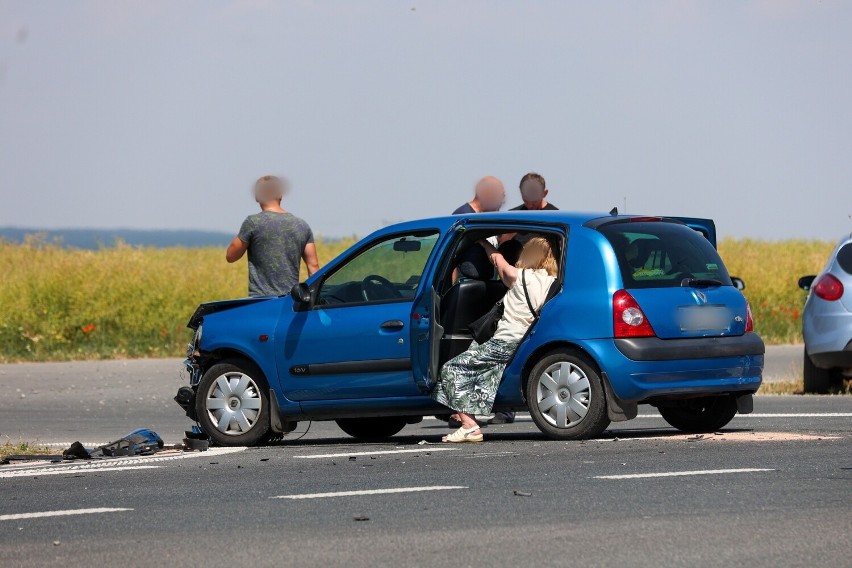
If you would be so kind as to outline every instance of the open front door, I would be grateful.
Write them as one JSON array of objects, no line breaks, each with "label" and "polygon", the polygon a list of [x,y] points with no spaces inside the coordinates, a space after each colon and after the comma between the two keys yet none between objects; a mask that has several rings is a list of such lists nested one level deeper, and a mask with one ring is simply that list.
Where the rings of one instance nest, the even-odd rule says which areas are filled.
[{"label": "open front door", "polygon": [[433,286],[423,292],[415,303],[412,311],[411,330],[411,359],[413,376],[416,384],[424,393],[430,392],[437,382],[439,370],[440,339],[443,335],[444,330],[439,321],[440,307],[440,298]]}]

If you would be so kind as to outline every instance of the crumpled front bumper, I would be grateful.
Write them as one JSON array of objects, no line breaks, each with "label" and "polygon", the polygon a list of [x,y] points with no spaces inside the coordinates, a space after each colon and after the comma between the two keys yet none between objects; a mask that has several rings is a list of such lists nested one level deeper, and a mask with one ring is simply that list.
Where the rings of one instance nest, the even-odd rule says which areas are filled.
[{"label": "crumpled front bumper", "polygon": [[201,379],[203,373],[198,359],[194,353],[189,353],[188,358],[182,363],[189,376],[189,385],[180,387],[174,399],[177,404],[183,409],[188,417],[194,421],[197,421],[197,416],[195,408],[195,402],[197,391],[197,386]]}]

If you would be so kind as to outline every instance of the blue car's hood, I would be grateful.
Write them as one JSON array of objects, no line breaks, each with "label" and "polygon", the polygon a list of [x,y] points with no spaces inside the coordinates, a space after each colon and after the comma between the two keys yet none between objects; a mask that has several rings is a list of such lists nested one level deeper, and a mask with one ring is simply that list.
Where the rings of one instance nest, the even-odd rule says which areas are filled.
[{"label": "blue car's hood", "polygon": [[251,304],[275,299],[277,296],[268,296],[264,297],[250,297],[232,300],[225,300],[206,303],[199,305],[186,326],[192,329],[197,329],[201,322],[204,316],[214,313],[231,309]]}]

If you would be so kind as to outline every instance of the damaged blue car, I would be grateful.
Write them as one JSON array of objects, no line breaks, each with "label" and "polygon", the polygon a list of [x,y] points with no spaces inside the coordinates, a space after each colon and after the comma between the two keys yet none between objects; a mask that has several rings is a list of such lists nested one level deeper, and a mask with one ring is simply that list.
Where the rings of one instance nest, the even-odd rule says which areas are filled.
[{"label": "damaged blue car", "polygon": [[480,214],[419,220],[386,227],[356,244],[285,296],[232,300],[201,304],[188,322],[195,331],[186,362],[190,383],[179,390],[176,400],[214,442],[221,445],[253,445],[293,430],[298,421],[333,420],[347,433],[359,439],[386,439],[426,416],[448,412],[429,397],[443,364],[472,344],[469,326],[504,296],[506,289],[494,273],[466,269],[465,261],[480,239],[507,234],[544,236],[558,249],[559,276],[541,315],[520,344],[504,374],[494,410],[528,410],[538,429],[555,440],[597,437],[613,421],[631,420],[641,404],[653,405],[670,425],[687,432],[714,431],[724,426],[738,413],[751,412],[753,395],[761,384],[765,345],[755,332],[741,281],[729,275],[715,248],[715,226],[711,220],[554,212]]}]

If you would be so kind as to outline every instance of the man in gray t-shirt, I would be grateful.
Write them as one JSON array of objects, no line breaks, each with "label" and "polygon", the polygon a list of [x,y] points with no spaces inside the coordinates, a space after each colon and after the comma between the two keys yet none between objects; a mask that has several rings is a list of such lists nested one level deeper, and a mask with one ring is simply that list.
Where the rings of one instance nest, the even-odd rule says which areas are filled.
[{"label": "man in gray t-shirt", "polygon": [[258,180],[255,186],[255,197],[261,208],[261,212],[247,217],[225,253],[228,263],[236,262],[248,251],[249,277],[249,296],[267,296],[288,294],[299,281],[300,264],[303,259],[310,276],[319,269],[313,234],[307,222],[280,208],[284,192],[284,184],[278,177],[264,176]]}]

